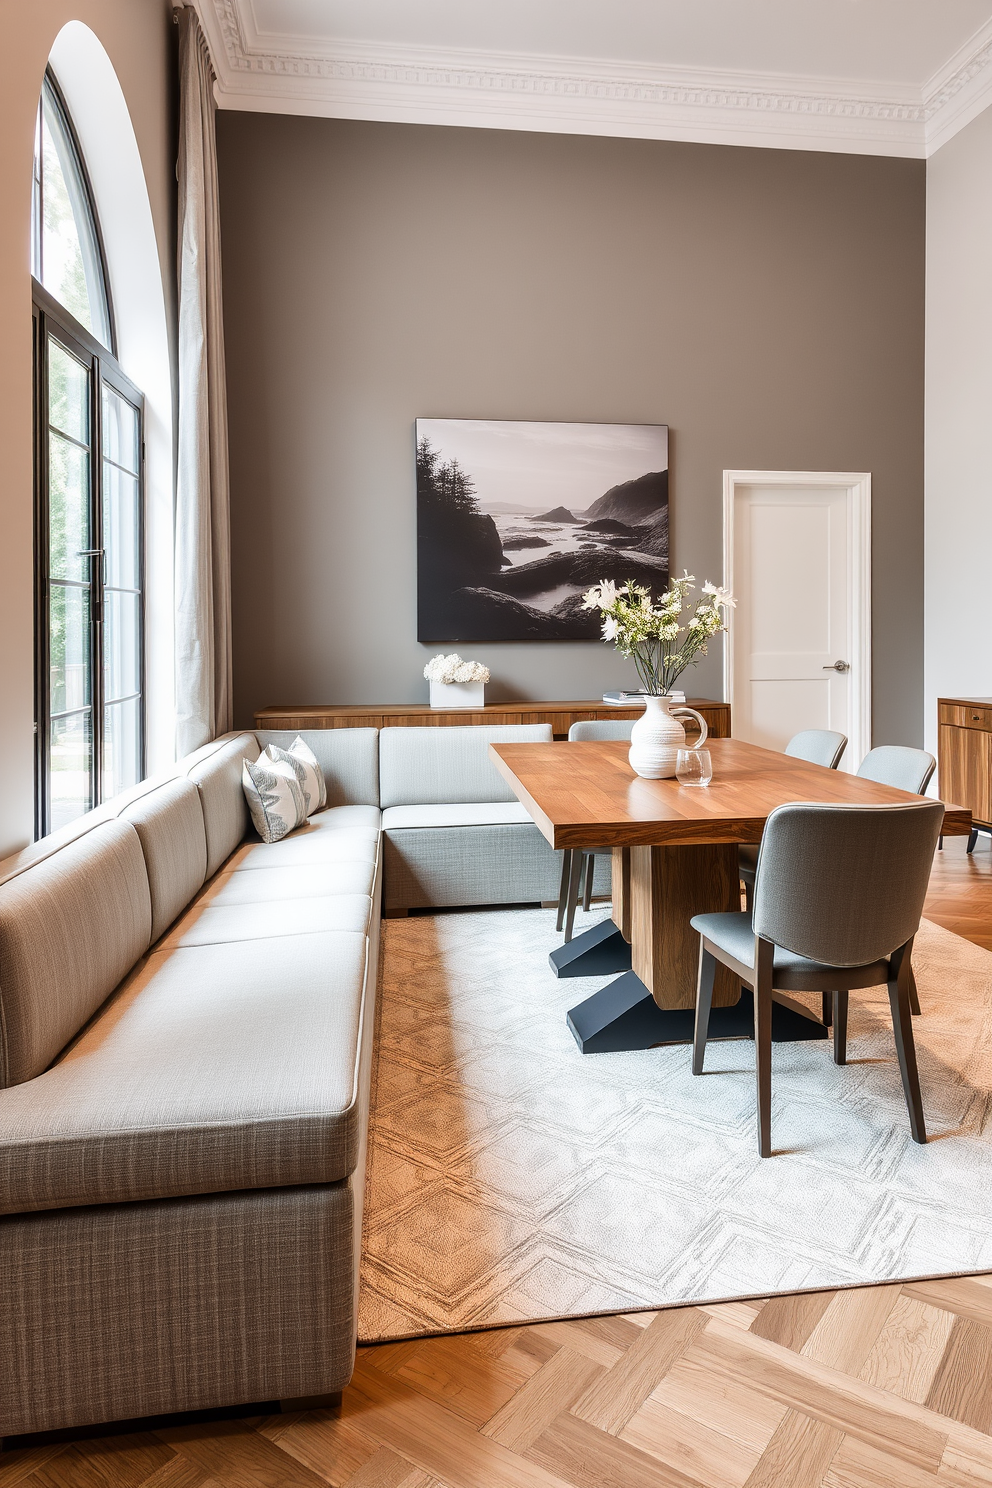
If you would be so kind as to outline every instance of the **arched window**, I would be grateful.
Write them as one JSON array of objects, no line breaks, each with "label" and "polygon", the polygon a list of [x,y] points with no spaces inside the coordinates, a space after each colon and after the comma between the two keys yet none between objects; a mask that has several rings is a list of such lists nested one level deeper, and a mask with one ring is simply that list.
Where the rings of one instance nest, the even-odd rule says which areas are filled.
[{"label": "arched window", "polygon": [[36,669],[37,833],[42,836],[142,778],[144,771],[143,726],[142,395],[125,376],[114,356],[113,318],[98,223],[84,165],[68,112],[51,72],[43,84],[36,133],[32,225],[32,264],[35,320],[37,665]]}]

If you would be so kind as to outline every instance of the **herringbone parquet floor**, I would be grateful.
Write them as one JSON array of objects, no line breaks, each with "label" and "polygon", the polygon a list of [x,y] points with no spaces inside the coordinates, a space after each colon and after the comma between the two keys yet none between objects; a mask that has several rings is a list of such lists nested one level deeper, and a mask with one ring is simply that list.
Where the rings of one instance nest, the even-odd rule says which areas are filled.
[{"label": "herringbone parquet floor", "polygon": [[[73,1442],[0,1454],[0,1488],[321,1488],[734,1488],[969,1488],[992,1483],[992,1276],[794,1296],[428,1339],[364,1349],[339,1411],[314,1411]],[[957,840],[937,859],[926,914],[946,927],[992,947],[992,858],[984,844],[970,861]]]}]

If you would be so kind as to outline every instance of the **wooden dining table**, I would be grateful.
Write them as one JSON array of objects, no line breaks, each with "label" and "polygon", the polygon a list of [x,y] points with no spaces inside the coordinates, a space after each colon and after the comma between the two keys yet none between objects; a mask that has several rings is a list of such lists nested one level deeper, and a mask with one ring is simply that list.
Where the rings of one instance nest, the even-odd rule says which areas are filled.
[{"label": "wooden dining table", "polygon": [[[568,1012],[569,1024],[583,1053],[645,1048],[663,1042],[691,1042],[699,941],[689,922],[694,914],[741,910],[737,844],[759,844],[768,815],[782,804],[801,802],[871,806],[906,803],[921,797],[734,739],[710,740],[714,776],[709,786],[682,786],[676,779],[650,780],[638,777],[629,765],[627,741],[492,744],[489,750],[494,763],[553,848],[612,853],[613,918],[551,954],[552,968],[558,975],[577,976],[621,972],[619,979]],[[720,967],[714,992],[710,1037],[750,1037],[754,1031],[751,997],[727,968]],[[778,1042],[827,1036],[825,1024],[801,1008],[775,1004],[773,1038]],[[964,808],[947,805],[943,835],[968,835],[972,815]]]}]

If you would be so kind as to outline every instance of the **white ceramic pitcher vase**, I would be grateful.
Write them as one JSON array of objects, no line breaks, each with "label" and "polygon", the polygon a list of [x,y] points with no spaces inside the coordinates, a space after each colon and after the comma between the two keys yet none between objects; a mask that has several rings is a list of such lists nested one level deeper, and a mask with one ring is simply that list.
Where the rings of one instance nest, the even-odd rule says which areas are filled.
[{"label": "white ceramic pitcher vase", "polygon": [[678,751],[687,747],[685,731],[676,715],[691,715],[700,725],[700,737],[691,747],[700,748],[708,738],[708,724],[699,713],[683,704],[673,704],[668,695],[647,695],[645,713],[633,725],[628,759],[631,766],[640,777],[651,779],[675,777]]}]

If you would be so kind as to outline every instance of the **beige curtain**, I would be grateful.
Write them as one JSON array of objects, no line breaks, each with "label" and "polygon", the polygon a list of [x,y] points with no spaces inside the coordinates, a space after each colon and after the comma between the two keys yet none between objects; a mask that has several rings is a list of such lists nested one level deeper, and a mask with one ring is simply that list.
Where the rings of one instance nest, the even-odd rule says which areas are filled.
[{"label": "beige curtain", "polygon": [[175,557],[177,749],[180,756],[233,727],[228,436],[223,325],[219,204],[212,66],[195,10],[190,5],[180,11],[180,105],[178,175],[178,277],[179,325],[178,454]]}]

